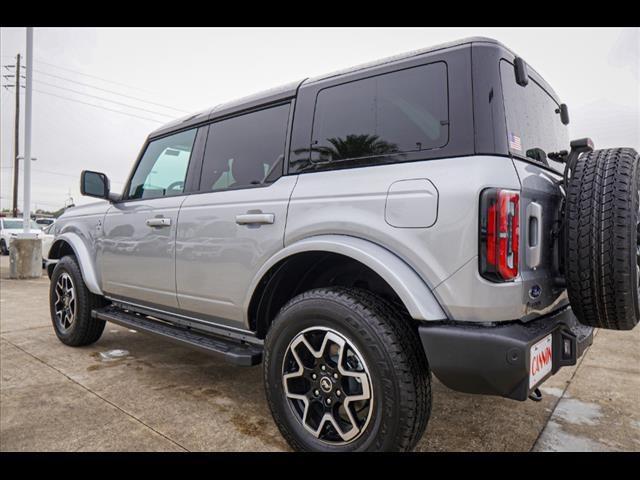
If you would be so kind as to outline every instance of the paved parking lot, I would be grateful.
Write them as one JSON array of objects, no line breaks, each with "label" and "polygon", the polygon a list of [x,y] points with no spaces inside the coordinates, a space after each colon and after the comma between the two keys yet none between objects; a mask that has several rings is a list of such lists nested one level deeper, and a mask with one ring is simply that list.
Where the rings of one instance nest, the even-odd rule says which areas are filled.
[{"label": "paved parking lot", "polygon": [[[268,412],[262,385],[261,367],[243,368],[229,366],[206,355],[108,323],[101,341],[89,347],[69,348],[58,342],[50,324],[48,305],[48,278],[22,281],[8,279],[8,257],[0,258],[0,451],[273,451],[288,450]],[[537,450],[640,451],[640,327],[631,332],[598,331],[593,345],[575,367],[565,368],[544,384],[542,402],[521,402],[455,393],[434,380],[434,409],[427,431],[416,449],[420,451],[522,451]]]}]

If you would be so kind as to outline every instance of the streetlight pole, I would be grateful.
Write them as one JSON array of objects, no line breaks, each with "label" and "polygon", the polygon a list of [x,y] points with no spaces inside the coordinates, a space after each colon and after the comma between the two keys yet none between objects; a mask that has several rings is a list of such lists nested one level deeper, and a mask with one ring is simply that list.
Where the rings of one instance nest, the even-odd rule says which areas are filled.
[{"label": "streetlight pole", "polygon": [[[31,192],[31,131],[32,109],[32,84],[33,62],[33,27],[27,27],[26,32],[26,79],[25,112],[25,139],[24,156],[25,160],[24,165],[24,181],[23,200],[24,204],[23,211],[23,227],[25,236],[29,234],[30,230]],[[17,72],[18,76],[21,73]]]},{"label": "streetlight pole", "polygon": [[31,232],[31,221],[30,217],[31,207],[31,146],[32,96],[33,56],[33,27],[27,27],[26,38],[26,64],[25,133],[24,156],[24,191],[23,198],[24,202],[23,215],[23,232],[12,239],[10,251],[10,278],[22,279],[37,278],[42,275],[42,265],[41,240],[37,232]]}]

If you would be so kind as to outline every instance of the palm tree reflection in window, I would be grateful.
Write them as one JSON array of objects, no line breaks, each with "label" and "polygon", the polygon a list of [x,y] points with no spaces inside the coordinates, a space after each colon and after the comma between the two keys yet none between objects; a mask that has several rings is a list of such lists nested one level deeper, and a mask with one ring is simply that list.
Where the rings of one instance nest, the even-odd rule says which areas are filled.
[{"label": "palm tree reflection in window", "polygon": [[398,153],[398,148],[396,144],[380,139],[378,135],[360,134],[350,134],[343,138],[328,138],[327,141],[332,147],[318,147],[321,153],[326,155],[332,161],[384,155]]},{"label": "palm tree reflection in window", "polygon": [[309,169],[315,170],[321,169],[328,163],[332,163],[332,168],[351,167],[360,164],[371,164],[371,157],[379,157],[379,163],[387,163],[391,160],[385,158],[392,155],[398,160],[398,156],[403,156],[396,144],[380,139],[378,135],[364,134],[350,134],[343,138],[329,138],[325,141],[331,146],[313,146],[309,149],[297,149],[293,151],[297,157],[311,151],[311,158],[298,158],[291,160],[291,164],[296,164],[298,169],[304,170]]}]

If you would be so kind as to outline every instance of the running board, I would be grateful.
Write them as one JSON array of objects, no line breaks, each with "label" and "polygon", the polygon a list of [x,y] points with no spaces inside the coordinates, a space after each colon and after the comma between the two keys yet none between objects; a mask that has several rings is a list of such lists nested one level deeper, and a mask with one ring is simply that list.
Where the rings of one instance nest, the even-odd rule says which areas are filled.
[{"label": "running board", "polygon": [[187,328],[179,327],[169,323],[137,313],[110,306],[92,310],[92,317],[114,323],[134,330],[148,333],[215,355],[232,364],[243,366],[251,366],[259,364],[262,359],[262,348],[257,345],[253,345],[211,335]]}]

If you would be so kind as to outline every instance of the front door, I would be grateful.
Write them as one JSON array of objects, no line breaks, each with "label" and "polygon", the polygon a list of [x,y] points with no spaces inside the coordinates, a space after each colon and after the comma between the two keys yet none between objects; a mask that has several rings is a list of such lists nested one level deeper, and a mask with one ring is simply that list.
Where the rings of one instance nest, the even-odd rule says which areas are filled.
[{"label": "front door", "polygon": [[147,305],[177,307],[175,276],[175,240],[179,209],[185,198],[184,191],[188,166],[196,135],[196,128],[154,140],[149,143],[138,164],[121,202],[116,203],[106,214],[103,227],[102,258],[102,283],[104,292],[109,296]]}]

